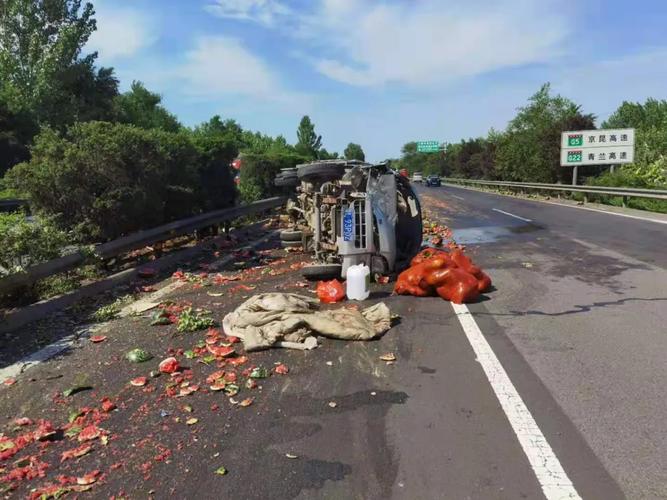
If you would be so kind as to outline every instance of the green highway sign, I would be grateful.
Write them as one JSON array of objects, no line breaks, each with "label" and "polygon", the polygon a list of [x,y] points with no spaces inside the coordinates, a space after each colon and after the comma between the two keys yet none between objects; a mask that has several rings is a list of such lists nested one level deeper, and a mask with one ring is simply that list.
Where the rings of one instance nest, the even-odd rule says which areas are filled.
[{"label": "green highway sign", "polygon": [[577,134],[568,134],[567,139],[568,143],[567,146],[570,147],[579,147],[583,146],[583,134],[579,133]]},{"label": "green highway sign", "polygon": [[567,152],[567,163],[578,163],[582,162],[582,151],[580,150],[573,150]]},{"label": "green highway sign", "polygon": [[440,151],[440,143],[437,141],[417,141],[417,151],[426,153],[431,152],[436,152]]},{"label": "green highway sign", "polygon": [[634,159],[635,129],[604,129],[600,130],[566,131],[562,133],[561,142],[561,166],[596,165],[615,165],[632,163]]}]

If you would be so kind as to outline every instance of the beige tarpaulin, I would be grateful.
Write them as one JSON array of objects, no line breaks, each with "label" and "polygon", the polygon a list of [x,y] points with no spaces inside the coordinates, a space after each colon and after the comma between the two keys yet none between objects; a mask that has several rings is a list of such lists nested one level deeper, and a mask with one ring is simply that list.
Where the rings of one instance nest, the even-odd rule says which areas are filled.
[{"label": "beige tarpaulin", "polygon": [[241,338],[247,351],[259,350],[284,342],[304,342],[311,334],[346,340],[368,340],[379,337],[390,328],[391,318],[390,310],[383,302],[360,311],[355,309],[341,308],[333,310],[320,310],[319,302],[312,298],[296,294],[284,293],[267,293],[253,296],[231,313],[224,317],[223,326],[226,334]]}]

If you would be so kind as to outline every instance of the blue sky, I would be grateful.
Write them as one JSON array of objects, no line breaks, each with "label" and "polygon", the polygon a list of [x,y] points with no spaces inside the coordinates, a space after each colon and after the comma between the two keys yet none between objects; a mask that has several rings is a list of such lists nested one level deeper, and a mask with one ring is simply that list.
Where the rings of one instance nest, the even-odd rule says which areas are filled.
[{"label": "blue sky", "polygon": [[603,119],[624,100],[643,100],[648,97],[667,98],[667,0],[654,0],[288,0],[93,0],[97,12],[98,28],[87,48],[99,51],[99,64],[115,67],[124,90],[136,79],[163,95],[164,104],[187,125],[198,124],[216,114],[237,120],[246,128],[273,135],[282,134],[292,143],[300,116],[310,114],[327,150],[341,152],[348,142],[360,142],[371,161],[397,156],[403,143],[413,140],[453,141],[485,134],[492,127],[500,130],[543,82],[550,81],[554,90],[582,104],[585,110]]}]

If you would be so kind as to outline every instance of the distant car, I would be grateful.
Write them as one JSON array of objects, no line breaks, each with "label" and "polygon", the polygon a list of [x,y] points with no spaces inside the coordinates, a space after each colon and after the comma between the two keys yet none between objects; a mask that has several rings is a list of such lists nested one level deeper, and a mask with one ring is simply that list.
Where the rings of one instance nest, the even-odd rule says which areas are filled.
[{"label": "distant car", "polygon": [[426,178],[425,185],[429,187],[440,187],[441,185],[441,180],[439,176],[437,175],[431,175]]},{"label": "distant car", "polygon": [[417,183],[422,183],[423,181],[423,176],[421,172],[415,172],[414,174],[413,172],[412,182]]}]

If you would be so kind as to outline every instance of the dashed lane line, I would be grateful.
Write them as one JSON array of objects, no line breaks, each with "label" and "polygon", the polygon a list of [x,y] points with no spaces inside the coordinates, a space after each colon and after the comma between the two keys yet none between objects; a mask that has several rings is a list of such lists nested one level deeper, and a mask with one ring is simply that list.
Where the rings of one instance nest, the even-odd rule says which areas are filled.
[{"label": "dashed lane line", "polygon": [[547,500],[581,499],[578,493],[518,392],[482,333],[466,305],[451,304],[471,346],[513,430],[533,470]]},{"label": "dashed lane line", "polygon": [[518,219],[527,222],[532,222],[532,220],[501,210],[496,208],[493,208],[492,210],[499,213]]}]

